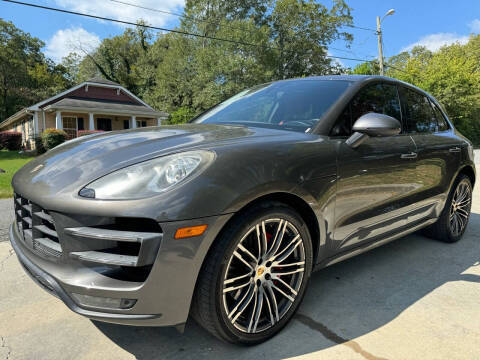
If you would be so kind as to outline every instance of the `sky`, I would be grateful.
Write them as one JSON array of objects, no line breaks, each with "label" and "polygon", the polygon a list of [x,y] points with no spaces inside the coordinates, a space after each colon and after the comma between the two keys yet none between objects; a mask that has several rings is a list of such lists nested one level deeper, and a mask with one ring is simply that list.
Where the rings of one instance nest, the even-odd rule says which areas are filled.
[{"label": "sky", "polygon": [[[437,50],[443,45],[455,42],[465,43],[471,33],[480,34],[480,0],[345,0],[352,9],[353,22],[357,26],[376,29],[376,16],[382,16],[390,9],[395,9],[395,14],[384,19],[382,26],[384,41],[384,55],[388,57],[409,49],[416,45],[423,45],[433,51]],[[0,1],[0,18],[12,22],[21,29],[44,41],[46,45],[44,49],[47,56],[58,62],[72,51],[93,50],[103,38],[120,34],[125,30],[123,25],[72,15],[48,11]],[[180,20],[175,16],[122,4],[115,0],[23,0],[27,2],[134,22],[140,18],[145,19],[151,25],[168,28],[174,28]],[[350,47],[343,41],[335,41],[329,48],[330,55],[370,60],[378,56],[377,39],[374,31],[349,28],[344,29],[353,34],[354,40]],[[149,8],[178,13],[182,11],[184,0],[122,0]],[[359,62],[348,60],[338,60],[345,66],[353,67]],[[330,0],[323,0],[323,4],[330,6]]]}]

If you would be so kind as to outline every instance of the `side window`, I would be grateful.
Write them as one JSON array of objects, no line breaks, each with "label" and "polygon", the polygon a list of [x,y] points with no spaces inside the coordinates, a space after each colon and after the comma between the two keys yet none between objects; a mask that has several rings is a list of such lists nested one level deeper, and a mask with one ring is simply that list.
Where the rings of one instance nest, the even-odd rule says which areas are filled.
[{"label": "side window", "polygon": [[351,134],[352,125],[351,114],[351,106],[349,103],[337,120],[330,133],[330,136],[350,136]]},{"label": "side window", "polygon": [[431,103],[434,109],[434,111],[438,126],[438,131],[445,131],[449,129],[449,126],[443,114],[435,103],[431,102],[433,103]]},{"label": "side window", "polygon": [[400,121],[401,119],[401,109],[396,86],[388,84],[374,84],[361,89],[358,93],[347,106],[337,120],[329,135],[334,136],[347,136],[351,135],[351,129],[354,123],[358,118],[367,113],[374,112],[388,115],[393,117]]},{"label": "side window", "polygon": [[434,112],[427,97],[413,90],[401,87],[400,90],[400,94],[402,101],[402,108],[404,121],[408,133],[428,133],[437,131],[438,126]]}]

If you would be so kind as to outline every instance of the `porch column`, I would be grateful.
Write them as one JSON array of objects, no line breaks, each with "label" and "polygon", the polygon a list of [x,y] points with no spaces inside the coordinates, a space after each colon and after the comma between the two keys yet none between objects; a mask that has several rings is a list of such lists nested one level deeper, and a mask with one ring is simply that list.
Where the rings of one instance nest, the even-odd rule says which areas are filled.
[{"label": "porch column", "polygon": [[34,129],[34,136],[38,136],[39,134],[39,114],[36,110],[33,115]]},{"label": "porch column", "polygon": [[157,120],[157,126],[161,126],[162,124],[163,117],[158,117]]},{"label": "porch column", "polygon": [[43,125],[42,132],[46,130],[46,118],[45,111],[42,111],[42,115]]},{"label": "porch column", "polygon": [[137,127],[136,122],[136,116],[131,116],[131,128],[133,129]]},{"label": "porch column", "polygon": [[56,129],[63,129],[62,119],[61,115],[61,111],[56,111]]},{"label": "porch column", "polygon": [[89,113],[89,130],[95,130],[94,121],[94,115],[93,113]]}]

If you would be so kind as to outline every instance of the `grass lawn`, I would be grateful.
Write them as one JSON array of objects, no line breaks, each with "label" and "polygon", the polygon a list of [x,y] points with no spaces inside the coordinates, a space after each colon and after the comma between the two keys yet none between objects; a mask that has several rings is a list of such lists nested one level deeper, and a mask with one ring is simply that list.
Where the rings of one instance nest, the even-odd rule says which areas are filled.
[{"label": "grass lawn", "polygon": [[13,191],[11,187],[11,181],[14,174],[19,169],[25,164],[34,158],[34,156],[27,154],[19,154],[18,151],[14,151],[0,150],[0,169],[7,171],[4,173],[0,173],[0,198],[7,198],[13,196]]}]

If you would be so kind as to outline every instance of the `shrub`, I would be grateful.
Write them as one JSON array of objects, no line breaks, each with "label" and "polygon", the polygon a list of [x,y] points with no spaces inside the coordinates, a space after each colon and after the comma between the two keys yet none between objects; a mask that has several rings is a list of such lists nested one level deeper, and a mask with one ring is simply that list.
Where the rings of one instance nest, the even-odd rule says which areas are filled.
[{"label": "shrub", "polygon": [[1,147],[11,151],[17,151],[22,149],[22,133],[20,132],[8,131],[4,132],[0,132],[0,141]]},{"label": "shrub", "polygon": [[78,137],[85,136],[98,133],[102,133],[105,131],[103,130],[79,130],[78,133]]},{"label": "shrub", "polygon": [[66,132],[62,130],[56,129],[47,129],[43,132],[42,137],[42,142],[45,149],[45,150],[49,150],[61,144],[67,140],[68,140],[68,136]]},{"label": "shrub", "polygon": [[180,107],[180,108],[173,112],[172,112],[170,117],[167,122],[169,124],[180,124],[185,123],[194,118],[195,114],[194,110],[190,108],[186,107]]},{"label": "shrub", "polygon": [[37,154],[42,154],[46,152],[46,150],[43,144],[42,138],[41,136],[37,136],[36,138],[35,136],[35,148],[37,152]]}]

